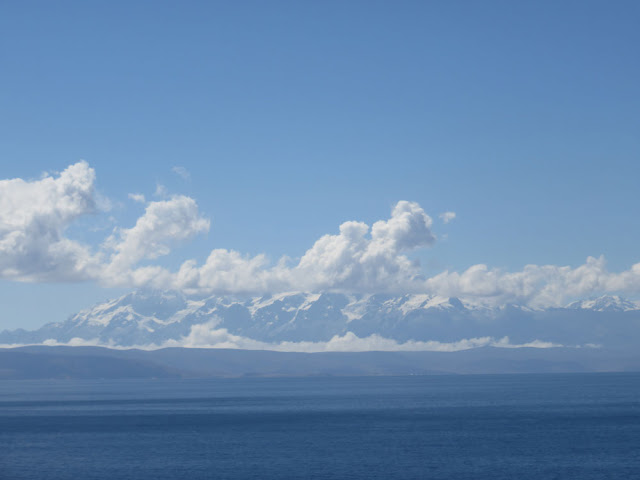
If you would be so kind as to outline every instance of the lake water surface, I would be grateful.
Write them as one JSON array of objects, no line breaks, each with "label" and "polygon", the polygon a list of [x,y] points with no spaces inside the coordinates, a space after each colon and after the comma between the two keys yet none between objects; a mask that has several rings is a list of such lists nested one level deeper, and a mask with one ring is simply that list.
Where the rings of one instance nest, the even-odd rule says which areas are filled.
[{"label": "lake water surface", "polygon": [[0,381],[0,479],[277,479],[285,478],[388,479],[640,479],[640,374],[619,374],[587,374],[301,378],[243,378],[239,379],[88,381]]}]

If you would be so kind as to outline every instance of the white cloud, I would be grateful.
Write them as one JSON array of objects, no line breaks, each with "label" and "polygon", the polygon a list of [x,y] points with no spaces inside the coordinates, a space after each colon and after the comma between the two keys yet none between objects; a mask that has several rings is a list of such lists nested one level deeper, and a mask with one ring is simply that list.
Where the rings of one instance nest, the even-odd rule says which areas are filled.
[{"label": "white cloud", "polygon": [[341,225],[340,234],[322,237],[305,254],[297,265],[290,266],[283,260],[272,267],[264,255],[244,256],[235,251],[219,249],[213,251],[203,266],[197,266],[195,261],[186,261],[175,275],[166,271],[149,272],[148,278],[153,277],[157,288],[175,288],[191,293],[271,293],[283,291],[335,291],[373,293],[425,293],[447,297],[454,296],[492,305],[515,303],[537,307],[562,306],[570,299],[610,293],[640,294],[640,263],[623,272],[609,272],[603,257],[597,258],[589,257],[584,265],[576,267],[548,265],[528,265],[521,271],[507,272],[480,264],[472,266],[461,272],[446,271],[426,279],[420,276],[420,267],[401,254],[387,252],[383,255],[370,257],[367,253],[372,240],[366,236],[367,226],[356,221]]},{"label": "white cloud", "polygon": [[89,248],[64,236],[65,230],[75,219],[95,212],[97,208],[94,187],[95,172],[86,162],[82,161],[68,167],[56,177],[45,175],[37,181],[27,181],[20,179],[0,180],[0,277],[26,281],[73,281],[89,278],[97,265],[97,259],[91,255]]},{"label": "white cloud", "polygon": [[106,241],[105,246],[115,252],[111,257],[108,265],[105,270],[106,276],[113,284],[123,281],[110,278],[116,276],[121,277],[131,273],[130,268],[144,259],[153,259],[168,254],[173,246],[209,229],[210,222],[199,214],[197,204],[192,198],[178,195],[168,200],[152,202],[147,206],[144,213],[132,228],[119,230]]},{"label": "white cloud", "polygon": [[173,168],[172,166],[172,171],[179,176],[184,180],[190,180],[191,176],[190,173],[185,167],[181,166],[174,166]]},{"label": "white cloud", "polygon": [[448,211],[440,214],[439,217],[443,222],[443,223],[447,224],[454,220],[456,217],[456,213],[452,211]]},{"label": "white cloud", "polygon": [[[399,342],[376,334],[366,337],[359,337],[352,332],[346,332],[343,336],[337,335],[325,342],[315,342],[307,341],[270,343],[232,334],[223,328],[217,329],[215,321],[208,324],[199,324],[192,326],[189,335],[176,339],[171,339],[159,345],[155,344],[137,345],[124,347],[111,342],[104,342],[97,338],[89,339],[75,337],[67,342],[61,342],[55,339],[46,339],[41,345],[54,346],[99,346],[122,350],[132,349],[153,350],[170,347],[223,349],[252,350],[266,350],[270,351],[311,353],[328,352],[410,351],[455,352],[485,347],[504,348],[508,349],[527,348],[545,349],[552,348],[600,348],[600,346],[591,344],[571,346],[537,340],[521,344],[512,344],[508,337],[497,338],[489,337],[468,338],[452,342],[424,341],[415,341]],[[13,348],[25,346],[24,344],[1,344],[0,348]]]},{"label": "white cloud", "polygon": [[203,265],[198,267],[196,262],[192,260],[184,262],[175,276],[166,277],[171,283],[163,287],[184,290],[190,293],[206,293],[210,292],[223,293],[240,293],[273,292],[281,291],[290,285],[290,270],[281,264],[271,267],[265,255],[258,255],[253,257],[243,255],[236,251],[223,249],[214,249]]},{"label": "white cloud", "polygon": [[[640,262],[621,272],[609,272],[604,258],[589,257],[585,263],[577,267],[549,265],[527,265],[521,271],[509,272],[479,264],[460,272],[445,271],[430,278],[424,278],[420,265],[408,256],[412,251],[433,245],[436,238],[431,230],[432,220],[416,202],[400,201],[393,207],[390,218],[369,225],[356,221],[343,222],[337,233],[322,236],[296,262],[284,257],[274,264],[264,255],[248,256],[233,250],[213,249],[203,264],[188,259],[175,272],[150,262],[170,252],[172,247],[208,230],[210,222],[202,216],[194,199],[184,196],[176,196],[148,203],[144,213],[131,228],[119,228],[99,247],[84,245],[65,236],[66,229],[78,218],[100,212],[94,186],[95,172],[86,162],[78,162],[56,175],[45,174],[38,180],[13,179],[0,181],[0,278],[24,281],[47,281],[51,282],[93,280],[109,285],[183,290],[189,293],[273,293],[296,290],[377,293],[426,293],[444,296],[457,296],[493,304],[515,302],[535,307],[560,306],[570,299],[606,293],[640,294]],[[144,201],[142,194],[130,194],[133,200]],[[159,184],[159,194],[167,194]]]},{"label": "white cloud", "polygon": [[307,290],[342,289],[354,291],[387,291],[391,289],[405,289],[420,275],[420,266],[411,260],[404,254],[418,248],[430,246],[436,241],[430,229],[432,220],[417,203],[401,201],[393,208],[390,220],[374,222],[369,236],[369,226],[360,222],[346,222],[342,224],[338,235],[326,235],[318,240],[303,256],[298,264],[291,272],[296,284],[305,286]]},{"label": "white cloud", "polygon": [[47,339],[42,342],[42,345],[51,346],[102,346],[106,347],[115,348],[116,346],[111,343],[106,344],[102,342],[97,338],[91,339],[84,339],[79,337],[75,337],[66,342],[60,342],[55,339]]},{"label": "white cloud", "polygon": [[352,332],[346,332],[343,336],[337,335],[325,342],[300,341],[296,342],[287,341],[276,343],[264,342],[232,334],[223,328],[216,328],[216,323],[193,325],[188,335],[178,340],[170,340],[160,347],[214,348],[260,350],[268,350],[286,352],[354,352],[377,351],[420,351],[453,352],[482,347],[511,348],[549,348],[560,347],[564,345],[536,340],[523,344],[511,344],[508,337],[497,339],[492,337],[470,338],[452,342],[424,341],[414,341],[400,342],[374,334],[363,338],[359,337]]},{"label": "white cloud", "polygon": [[522,271],[508,272],[482,264],[474,265],[461,272],[446,271],[426,279],[421,276],[419,266],[391,247],[384,249],[368,235],[368,225],[357,222],[347,222],[341,226],[339,235],[327,235],[318,240],[303,256],[298,264],[291,266],[284,260],[275,265],[270,265],[265,255],[244,256],[237,252],[219,249],[212,252],[204,265],[198,267],[195,261],[185,262],[176,274],[165,273],[164,278],[156,272],[156,280],[162,278],[167,282],[162,288],[182,289],[190,293],[255,293],[287,291],[323,291],[409,293],[425,293],[447,297],[454,296],[493,305],[515,303],[536,307],[563,306],[571,299],[608,293],[640,294],[640,262],[624,272],[608,272],[604,258],[589,257],[585,264],[576,267],[548,265],[527,265]]},{"label": "white cloud", "polygon": [[[78,218],[99,212],[101,200],[94,188],[95,172],[86,162],[82,161],[72,165],[56,176],[45,174],[39,180],[29,181],[14,179],[0,181],[0,277],[22,281],[46,281],[50,282],[96,280],[109,284],[127,285],[148,284],[168,284],[170,275],[166,270],[156,266],[133,269],[140,261],[168,254],[172,246],[208,230],[210,221],[200,216],[196,202],[187,196],[174,196],[167,200],[151,202],[132,228],[120,228],[104,242],[102,249],[95,249],[65,237],[65,230]],[[143,195],[133,194],[134,200],[143,201]]]},{"label": "white cloud", "polygon": [[140,203],[146,203],[146,200],[144,195],[139,193],[129,193],[127,197],[134,201]]},{"label": "white cloud", "polygon": [[264,255],[252,257],[242,255],[238,252],[220,249],[213,250],[203,266],[198,267],[194,261],[184,262],[178,273],[172,288],[183,289],[193,292],[275,292],[285,290],[302,290],[313,291],[322,290],[371,291],[399,291],[409,288],[420,274],[420,266],[403,254],[421,247],[432,245],[436,240],[430,229],[432,220],[417,203],[401,201],[394,207],[390,220],[375,222],[371,228],[363,222],[348,221],[342,224],[337,235],[326,235],[320,238],[302,257],[297,265],[289,267],[285,258],[272,267]]},{"label": "white cloud", "polygon": [[631,269],[618,273],[608,272],[604,257],[597,258],[589,257],[584,265],[574,268],[567,266],[543,265],[527,265],[521,272],[504,272],[498,269],[492,269],[483,264],[475,265],[460,273],[447,271],[426,280],[426,288],[430,291],[436,291],[443,295],[483,298],[498,304],[509,302],[521,303],[533,306],[560,306],[566,303],[567,298],[583,297],[597,294],[619,292],[640,293],[640,264],[633,265]]}]

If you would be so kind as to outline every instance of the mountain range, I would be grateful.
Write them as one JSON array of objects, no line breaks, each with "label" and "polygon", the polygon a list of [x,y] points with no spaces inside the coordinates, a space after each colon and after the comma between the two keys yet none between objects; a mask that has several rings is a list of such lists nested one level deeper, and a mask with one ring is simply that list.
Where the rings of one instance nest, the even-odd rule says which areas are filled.
[{"label": "mountain range", "polygon": [[[459,349],[489,345],[478,341],[460,344],[461,340],[490,338],[496,340],[498,346],[579,347],[613,348],[635,352],[640,334],[640,304],[614,295],[574,302],[562,308],[534,308],[513,304],[494,307],[483,305],[461,298],[414,294],[401,296],[385,295],[350,295],[339,293],[309,293],[295,292],[249,298],[222,296],[194,299],[177,292],[137,291],[81,311],[63,322],[49,323],[36,330],[28,331],[22,329],[0,332],[0,345],[64,344],[90,344],[117,347],[208,346],[242,348],[243,340],[252,349],[268,349],[285,343],[289,350],[307,351],[310,343],[315,345],[342,339],[342,350],[349,350],[349,340],[358,339],[386,340],[400,349],[412,344],[412,349]],[[372,343],[371,350],[376,350],[379,343]]]}]

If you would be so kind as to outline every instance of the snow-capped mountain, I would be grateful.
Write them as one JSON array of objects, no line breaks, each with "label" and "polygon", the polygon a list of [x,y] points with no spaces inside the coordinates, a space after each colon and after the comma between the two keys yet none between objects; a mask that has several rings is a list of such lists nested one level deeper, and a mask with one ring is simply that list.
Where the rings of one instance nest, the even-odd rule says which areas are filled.
[{"label": "snow-capped mountain", "polygon": [[640,309],[638,302],[629,301],[618,296],[603,296],[598,298],[573,302],[574,303],[569,304],[567,308],[587,310],[603,312],[617,312],[637,310]]},{"label": "snow-capped mountain", "polygon": [[219,332],[268,344],[284,342],[326,342],[337,336],[354,335],[359,338],[376,336],[402,343],[413,341],[457,342],[463,339],[486,337],[501,338],[508,336],[510,341],[520,344],[535,341],[551,342],[564,345],[632,345],[633,339],[640,338],[640,306],[636,303],[613,296],[571,303],[565,308],[533,309],[517,305],[491,307],[475,304],[464,299],[416,294],[399,296],[385,295],[349,295],[337,293],[310,293],[294,292],[243,299],[223,296],[193,299],[176,292],[139,291],[131,293],[80,312],[64,322],[50,323],[35,331],[16,330],[0,332],[0,344],[36,344],[46,342],[65,343],[80,339],[104,345],[123,346],[160,346],[189,337],[194,330]]}]

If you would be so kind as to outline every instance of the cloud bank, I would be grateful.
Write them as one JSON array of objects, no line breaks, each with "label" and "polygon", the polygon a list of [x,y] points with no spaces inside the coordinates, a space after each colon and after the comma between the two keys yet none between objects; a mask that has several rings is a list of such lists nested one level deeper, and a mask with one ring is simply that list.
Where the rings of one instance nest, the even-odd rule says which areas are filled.
[{"label": "cloud bank", "polygon": [[209,348],[221,348],[315,353],[320,352],[354,352],[377,351],[420,351],[453,352],[483,347],[512,348],[548,348],[563,347],[563,345],[536,340],[525,344],[512,344],[507,336],[499,339],[487,337],[463,339],[455,342],[423,341],[413,341],[401,342],[375,334],[363,338],[359,337],[352,332],[346,332],[343,336],[337,335],[325,342],[300,341],[296,342],[286,341],[275,343],[264,342],[232,334],[223,328],[217,329],[215,323],[195,325],[192,327],[189,335],[178,340],[170,340],[161,347]]},{"label": "cloud bank", "polygon": [[[145,204],[145,211],[131,227],[117,227],[100,245],[87,245],[67,237],[67,228],[81,217],[98,214],[101,201],[95,190],[95,171],[83,160],[55,175],[45,175],[37,180],[10,179],[0,181],[0,278],[19,281],[45,282],[96,281],[105,286],[144,287],[181,290],[189,294],[238,293],[272,293],[295,290],[376,293],[424,293],[472,298],[489,303],[516,302],[532,306],[562,306],[568,299],[603,293],[640,294],[640,262],[621,272],[609,272],[604,258],[589,257],[584,264],[577,267],[546,265],[528,265],[520,272],[506,272],[480,263],[460,272],[446,271],[426,279],[419,264],[410,258],[411,252],[435,245],[436,237],[432,230],[432,218],[416,202],[400,201],[393,207],[389,218],[369,225],[356,221],[348,221],[339,226],[337,233],[323,235],[297,260],[281,259],[273,264],[265,255],[249,256],[233,250],[213,249],[203,263],[187,259],[174,272],[158,264],[158,259],[171,253],[172,249],[198,235],[208,232],[211,222],[201,214],[195,199],[181,195],[168,196],[163,190],[161,200],[148,202],[140,193],[129,196],[134,200]],[[440,216],[445,224],[455,218],[454,212],[446,212]]]},{"label": "cloud bank", "polygon": [[[175,340],[169,340],[161,344],[139,345],[123,347],[115,344],[102,342],[98,339],[73,338],[67,342],[60,342],[54,339],[45,340],[42,344],[49,346],[99,346],[118,349],[130,349],[153,350],[171,347],[252,350],[267,350],[271,351],[312,353],[327,352],[411,351],[454,352],[486,347],[513,349],[522,348],[536,348],[541,349],[566,347],[565,345],[537,340],[521,344],[511,343],[509,337],[496,338],[488,337],[468,338],[453,342],[423,341],[415,341],[399,342],[376,334],[361,338],[350,331],[341,336],[337,335],[325,342],[300,341],[296,342],[287,341],[276,343],[270,343],[232,334],[223,328],[217,329],[214,323],[194,325],[189,335]],[[586,345],[584,346],[574,346],[569,348],[597,348],[597,346]],[[0,348],[11,348],[25,345],[0,345]]]}]

